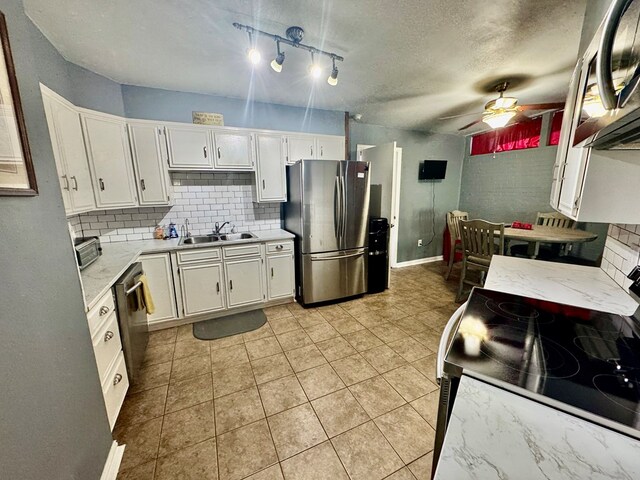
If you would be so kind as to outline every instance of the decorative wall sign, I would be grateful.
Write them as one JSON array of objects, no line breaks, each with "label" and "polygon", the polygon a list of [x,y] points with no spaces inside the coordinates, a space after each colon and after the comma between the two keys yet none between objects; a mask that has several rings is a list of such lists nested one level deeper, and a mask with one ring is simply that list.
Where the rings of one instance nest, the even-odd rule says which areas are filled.
[{"label": "decorative wall sign", "polygon": [[0,53],[0,195],[37,195],[37,187],[20,99],[19,91],[9,41],[5,16],[0,11],[0,39],[2,46]]},{"label": "decorative wall sign", "polygon": [[200,112],[192,111],[192,123],[195,124],[207,125],[218,126],[224,126],[223,114],[206,112]]}]

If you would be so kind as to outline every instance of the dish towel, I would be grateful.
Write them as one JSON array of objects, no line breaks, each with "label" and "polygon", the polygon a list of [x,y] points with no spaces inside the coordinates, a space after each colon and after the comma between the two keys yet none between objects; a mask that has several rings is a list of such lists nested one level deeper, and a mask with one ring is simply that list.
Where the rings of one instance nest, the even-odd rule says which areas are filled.
[{"label": "dish towel", "polygon": [[153,314],[155,311],[155,307],[148,283],[148,279],[144,273],[138,279],[142,285],[142,295],[145,306],[146,306],[147,314]]}]

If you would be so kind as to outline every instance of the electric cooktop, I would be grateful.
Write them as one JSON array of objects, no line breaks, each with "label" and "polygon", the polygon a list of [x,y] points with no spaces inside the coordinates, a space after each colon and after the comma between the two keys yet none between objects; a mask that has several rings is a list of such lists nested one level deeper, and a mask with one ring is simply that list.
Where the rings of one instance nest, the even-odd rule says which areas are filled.
[{"label": "electric cooktop", "polygon": [[474,288],[445,359],[445,371],[449,376],[458,377],[463,373],[490,381],[494,380],[501,386],[542,401],[560,409],[567,406],[566,410],[640,438],[640,327],[633,318],[483,289]]}]

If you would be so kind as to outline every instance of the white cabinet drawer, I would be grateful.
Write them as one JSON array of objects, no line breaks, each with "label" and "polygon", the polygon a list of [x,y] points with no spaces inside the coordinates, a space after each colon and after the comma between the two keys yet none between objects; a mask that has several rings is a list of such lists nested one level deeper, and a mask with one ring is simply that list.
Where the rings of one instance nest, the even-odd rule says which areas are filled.
[{"label": "white cabinet drawer", "polygon": [[101,383],[105,382],[106,377],[108,373],[109,368],[113,363],[117,355],[122,349],[120,334],[118,326],[118,319],[116,313],[112,312],[98,331],[92,338],[93,347]]},{"label": "white cabinet drawer", "polygon": [[223,252],[224,258],[233,258],[237,257],[246,256],[260,255],[261,251],[261,244],[249,244],[247,245],[243,245],[231,246],[223,247]]},{"label": "white cabinet drawer", "polygon": [[115,305],[113,295],[110,289],[94,306],[88,313],[87,316],[90,331],[92,338],[96,333],[108,315],[115,311]]},{"label": "white cabinet drawer", "polygon": [[105,404],[109,422],[112,431],[115,424],[128,389],[129,383],[124,356],[121,350],[119,355],[109,371],[102,385]]},{"label": "white cabinet drawer", "polygon": [[282,242],[271,242],[266,244],[267,253],[270,254],[274,253],[278,253],[293,252],[293,242],[289,241],[284,241]]},{"label": "white cabinet drawer", "polygon": [[197,249],[186,251],[180,251],[177,253],[178,263],[180,264],[191,263],[214,260],[221,260],[221,255],[220,248],[214,248],[208,249]]}]

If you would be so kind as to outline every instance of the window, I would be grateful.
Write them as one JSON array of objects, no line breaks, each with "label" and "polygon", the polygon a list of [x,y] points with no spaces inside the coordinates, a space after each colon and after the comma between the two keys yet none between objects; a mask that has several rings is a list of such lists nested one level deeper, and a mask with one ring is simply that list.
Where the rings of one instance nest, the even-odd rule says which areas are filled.
[{"label": "window", "polygon": [[543,117],[542,116],[518,123],[509,126],[473,136],[471,142],[471,155],[479,155],[523,149],[534,148],[538,147],[540,143],[540,137]]},{"label": "window", "polygon": [[563,111],[556,111],[553,116],[549,133],[548,145],[558,145],[559,143],[561,126],[562,126],[563,115]]}]

